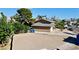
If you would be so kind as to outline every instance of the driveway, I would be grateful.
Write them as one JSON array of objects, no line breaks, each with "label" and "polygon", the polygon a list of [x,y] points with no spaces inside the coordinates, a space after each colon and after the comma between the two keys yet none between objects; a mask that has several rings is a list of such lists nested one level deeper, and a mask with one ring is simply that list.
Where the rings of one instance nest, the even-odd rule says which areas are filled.
[{"label": "driveway", "polygon": [[11,49],[16,50],[34,50],[47,49],[54,49],[58,47],[59,46],[63,45],[64,44],[63,40],[65,40],[63,39],[69,37],[67,36],[63,35],[65,36],[61,35],[63,36],[59,35],[50,35],[38,33],[24,33],[22,34],[16,34],[14,37],[13,44],[13,48]]}]

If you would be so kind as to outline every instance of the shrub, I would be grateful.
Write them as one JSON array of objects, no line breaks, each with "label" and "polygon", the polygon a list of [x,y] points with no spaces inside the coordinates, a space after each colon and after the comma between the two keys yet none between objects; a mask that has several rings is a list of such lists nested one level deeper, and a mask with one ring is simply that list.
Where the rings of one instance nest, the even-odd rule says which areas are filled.
[{"label": "shrub", "polygon": [[61,29],[61,32],[64,28],[64,22],[62,21],[56,21],[55,23],[55,27]]},{"label": "shrub", "polygon": [[0,44],[2,44],[2,46],[10,41],[9,40],[9,39],[13,33],[11,32],[13,31],[12,26],[10,23],[9,25],[5,16],[2,16],[2,18],[0,18]]},{"label": "shrub", "polygon": [[25,25],[21,25],[23,26],[23,30],[25,34],[28,30],[29,28],[29,26]]},{"label": "shrub", "polygon": [[15,34],[27,32],[28,28],[28,26],[20,23],[21,22],[17,22],[15,23],[14,24],[14,32]]}]

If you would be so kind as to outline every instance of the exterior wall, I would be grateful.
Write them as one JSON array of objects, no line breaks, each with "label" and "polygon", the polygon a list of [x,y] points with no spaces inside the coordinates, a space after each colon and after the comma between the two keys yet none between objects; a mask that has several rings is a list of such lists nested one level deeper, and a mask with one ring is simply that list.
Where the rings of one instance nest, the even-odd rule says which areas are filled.
[{"label": "exterior wall", "polygon": [[50,27],[40,27],[34,26],[33,29],[34,27],[35,31],[42,32],[50,32]]},{"label": "exterior wall", "polygon": [[79,34],[79,28],[76,28],[72,31],[75,32],[77,34]]},{"label": "exterior wall", "polygon": [[50,32],[54,31],[53,30],[53,27],[50,27]]}]

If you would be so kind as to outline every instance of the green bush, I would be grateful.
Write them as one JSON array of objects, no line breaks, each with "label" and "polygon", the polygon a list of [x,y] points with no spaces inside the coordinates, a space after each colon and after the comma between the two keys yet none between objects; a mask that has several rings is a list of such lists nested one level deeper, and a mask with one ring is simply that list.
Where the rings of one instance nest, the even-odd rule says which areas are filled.
[{"label": "green bush", "polygon": [[20,32],[22,29],[22,27],[20,23],[18,22],[16,23],[14,23],[14,32],[15,34],[20,33]]},{"label": "green bush", "polygon": [[14,24],[14,32],[15,34],[27,32],[28,28],[28,26],[20,23],[21,22],[17,22],[15,23]]},{"label": "green bush", "polygon": [[8,43],[9,41],[9,39],[13,33],[12,34],[13,30],[12,25],[7,22],[7,19],[3,14],[1,19],[0,17],[0,44],[3,44],[1,45]]},{"label": "green bush", "polygon": [[28,30],[29,26],[25,25],[23,25],[23,30],[25,34]]},{"label": "green bush", "polygon": [[12,31],[9,25],[8,24],[4,25],[0,24],[0,38],[1,44],[6,42],[7,43],[8,42],[8,38],[12,35]]},{"label": "green bush", "polygon": [[55,27],[61,29],[61,32],[64,28],[64,22],[62,21],[56,21],[55,23]]}]

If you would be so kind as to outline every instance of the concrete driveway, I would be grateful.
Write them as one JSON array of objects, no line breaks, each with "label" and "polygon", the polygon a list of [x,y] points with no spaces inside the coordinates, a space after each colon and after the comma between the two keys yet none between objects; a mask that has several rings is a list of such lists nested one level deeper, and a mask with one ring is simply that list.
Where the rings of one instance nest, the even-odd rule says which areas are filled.
[{"label": "concrete driveway", "polygon": [[38,33],[25,33],[21,34],[16,34],[14,37],[13,44],[13,48],[11,49],[16,50],[34,50],[47,49],[55,49],[55,48],[64,44],[63,40],[65,40],[63,39],[68,37],[68,36],[54,35],[50,35]]}]

